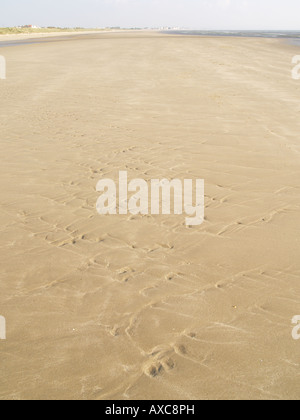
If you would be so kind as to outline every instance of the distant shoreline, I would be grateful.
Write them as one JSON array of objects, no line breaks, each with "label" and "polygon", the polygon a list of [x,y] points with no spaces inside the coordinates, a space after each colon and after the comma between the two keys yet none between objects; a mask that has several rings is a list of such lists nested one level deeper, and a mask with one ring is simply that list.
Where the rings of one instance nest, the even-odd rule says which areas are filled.
[{"label": "distant shoreline", "polygon": [[169,30],[167,31],[161,31],[161,33],[175,35],[186,35],[204,37],[208,36],[211,37],[228,37],[257,38],[288,39],[300,39],[300,31],[256,31],[252,30],[244,31],[232,31],[228,30],[220,31],[212,31],[190,30]]},{"label": "distant shoreline", "polygon": [[173,30],[167,31],[161,31],[161,33],[168,35],[188,36],[199,37],[230,38],[251,38],[255,39],[259,38],[264,39],[280,40],[292,46],[300,47],[300,31],[205,31]]},{"label": "distant shoreline", "polygon": [[24,35],[41,34],[64,33],[69,32],[67,33],[90,32],[100,32],[118,30],[123,30],[120,28],[63,28],[49,27],[39,28],[7,27],[1,28],[0,26],[0,35]]},{"label": "distant shoreline", "polygon": [[189,36],[203,38],[239,38],[268,39],[281,41],[288,45],[295,47],[300,47],[300,31],[203,31],[171,30],[166,30],[162,31],[158,30],[126,29],[109,29],[81,30],[59,30],[51,32],[37,32],[40,30],[31,30],[33,32],[13,34],[0,34],[0,48],[45,42],[51,42],[53,38],[57,38],[70,37],[80,35],[97,35],[113,33],[132,33],[149,32],[168,36]]},{"label": "distant shoreline", "polygon": [[43,32],[29,33],[7,34],[0,34],[0,47],[7,46],[12,46],[14,45],[12,41],[23,41],[28,43],[32,40],[33,44],[37,42],[37,40],[42,39],[58,37],[82,35],[91,35],[95,34],[99,35],[107,33],[126,32],[131,32],[135,30],[128,31],[130,30],[114,29],[106,29],[108,30],[102,29],[104,30],[95,30],[71,31]]}]

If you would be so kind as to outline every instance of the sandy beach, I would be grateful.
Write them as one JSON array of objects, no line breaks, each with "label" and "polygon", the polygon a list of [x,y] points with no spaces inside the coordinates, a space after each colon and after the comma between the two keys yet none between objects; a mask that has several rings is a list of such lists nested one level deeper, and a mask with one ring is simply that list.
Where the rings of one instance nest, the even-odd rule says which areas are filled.
[{"label": "sandy beach", "polygon": [[[0,313],[7,321],[7,339],[0,342],[0,399],[189,399],[300,399],[299,365],[300,342],[292,339],[292,318],[300,313],[299,205],[300,147],[300,81],[291,79],[292,59],[300,50],[279,40],[236,38],[214,38],[127,32],[52,37],[50,42],[0,48],[7,63],[7,79],[0,81],[0,152],[0,231]],[[128,171],[129,178],[205,179],[205,221],[201,226],[187,227],[181,215],[129,215],[101,216],[96,212],[97,182],[103,178],[117,179],[119,171]]]}]

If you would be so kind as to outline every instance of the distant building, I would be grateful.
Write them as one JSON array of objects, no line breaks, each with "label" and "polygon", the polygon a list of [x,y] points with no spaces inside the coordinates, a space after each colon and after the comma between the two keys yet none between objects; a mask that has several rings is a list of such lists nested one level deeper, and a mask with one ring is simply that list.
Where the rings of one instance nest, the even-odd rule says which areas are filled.
[{"label": "distant building", "polygon": [[35,29],[40,29],[40,27],[33,25],[25,25],[23,26],[22,27],[22,28]]}]

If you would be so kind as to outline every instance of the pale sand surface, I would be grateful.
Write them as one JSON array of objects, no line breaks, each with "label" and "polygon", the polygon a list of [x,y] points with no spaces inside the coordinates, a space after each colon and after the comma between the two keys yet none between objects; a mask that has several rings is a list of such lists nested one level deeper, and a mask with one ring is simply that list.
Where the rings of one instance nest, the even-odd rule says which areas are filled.
[{"label": "pale sand surface", "polygon": [[[298,50],[273,40],[255,39],[179,37],[155,34],[104,34],[96,38],[3,48],[8,66],[7,80],[0,82],[1,159],[0,234],[1,281],[0,312],[7,320],[7,340],[0,342],[0,399],[7,399],[288,399],[300,397],[300,342],[292,339],[292,317],[300,313],[299,207],[300,143],[300,83],[291,79],[291,60]],[[183,216],[101,216],[96,213],[96,182],[104,176],[117,180],[119,170],[128,170],[129,178],[204,178],[206,183],[206,222],[200,227],[186,228]]]}]

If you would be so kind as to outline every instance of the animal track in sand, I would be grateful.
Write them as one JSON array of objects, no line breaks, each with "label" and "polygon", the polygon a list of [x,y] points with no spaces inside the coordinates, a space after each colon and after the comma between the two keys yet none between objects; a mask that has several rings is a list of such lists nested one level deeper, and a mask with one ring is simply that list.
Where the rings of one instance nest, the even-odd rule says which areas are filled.
[{"label": "animal track in sand", "polygon": [[173,370],[175,367],[175,363],[171,357],[173,350],[172,348],[156,347],[152,352],[149,360],[145,364],[143,368],[143,372],[148,376],[153,378],[166,372]]},{"label": "animal track in sand", "polygon": [[179,280],[179,281],[184,279],[186,278],[185,274],[179,271],[177,272],[170,272],[164,276],[166,281]]},{"label": "animal track in sand", "polygon": [[157,245],[162,248],[166,249],[170,249],[171,250],[175,248],[176,247],[172,244],[162,244],[158,243]]},{"label": "animal track in sand", "polygon": [[185,346],[183,345],[176,345],[174,348],[175,352],[180,355],[183,356],[185,356],[187,354],[187,350]]},{"label": "animal track in sand", "polygon": [[171,251],[174,250],[175,246],[174,245],[166,244],[161,244],[157,243],[156,246],[158,247],[154,248],[151,248],[147,250],[147,252],[148,254],[159,251],[165,251],[163,250],[169,251],[167,250]]},{"label": "animal track in sand", "polygon": [[117,269],[117,273],[120,275],[131,273],[135,271],[135,270],[128,267],[124,267],[126,268],[122,268],[118,270]]},{"label": "animal track in sand", "polygon": [[116,280],[123,283],[127,283],[131,278],[131,277],[135,272],[136,271],[132,268],[128,267],[125,267],[117,270],[115,270],[116,276]]},{"label": "animal track in sand", "polygon": [[172,281],[175,275],[174,273],[169,273],[171,274],[166,275],[165,279],[169,281]]},{"label": "animal track in sand", "polygon": [[149,365],[144,367],[144,373],[148,376],[153,378],[157,376],[163,372],[163,367],[161,363],[159,362],[154,362]]},{"label": "animal track in sand", "polygon": [[114,337],[116,337],[120,335],[120,329],[119,327],[115,325],[114,327],[107,327],[107,330],[110,335]]}]

